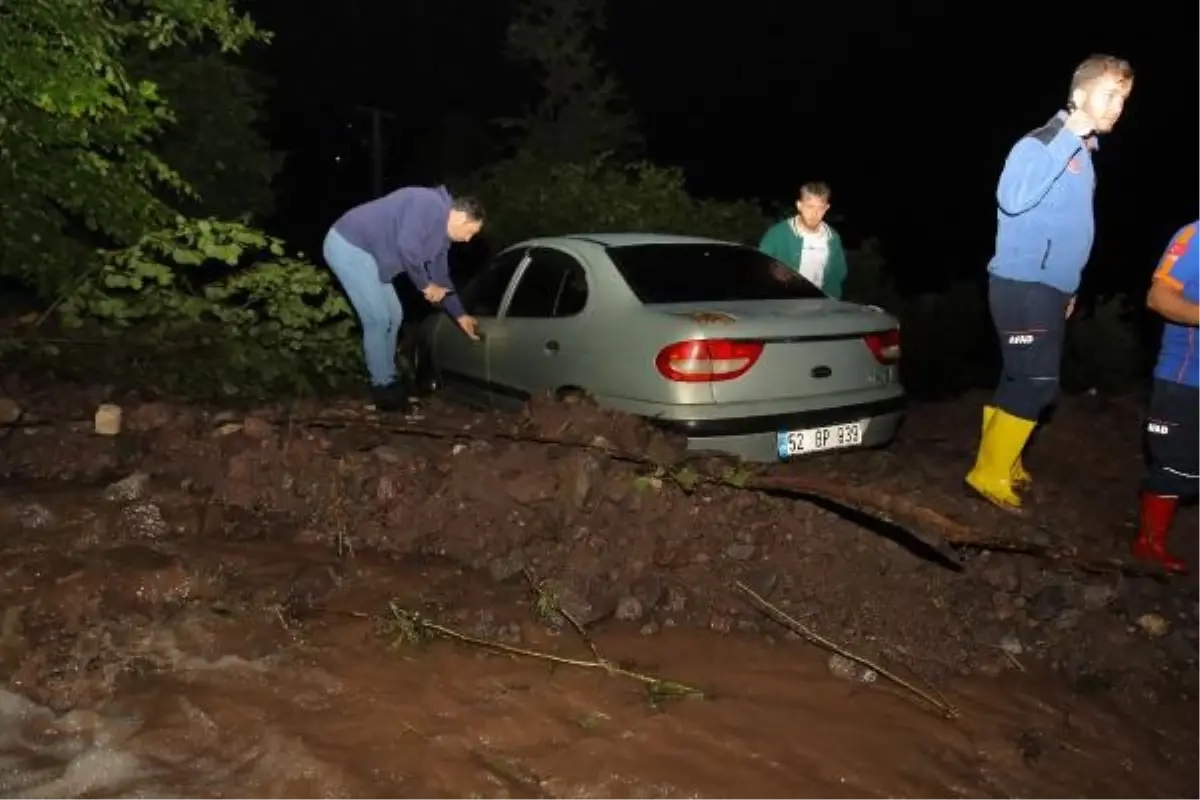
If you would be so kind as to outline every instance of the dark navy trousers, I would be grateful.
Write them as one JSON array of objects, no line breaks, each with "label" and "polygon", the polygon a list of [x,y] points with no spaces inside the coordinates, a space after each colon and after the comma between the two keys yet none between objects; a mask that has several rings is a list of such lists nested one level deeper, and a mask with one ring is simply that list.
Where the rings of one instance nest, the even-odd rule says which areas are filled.
[{"label": "dark navy trousers", "polygon": [[1057,400],[1066,326],[1065,314],[1071,296],[1046,284],[991,277],[989,284],[989,308],[998,335],[1002,359],[1002,372],[993,402],[997,408],[1022,419],[1037,421],[1043,411]]}]

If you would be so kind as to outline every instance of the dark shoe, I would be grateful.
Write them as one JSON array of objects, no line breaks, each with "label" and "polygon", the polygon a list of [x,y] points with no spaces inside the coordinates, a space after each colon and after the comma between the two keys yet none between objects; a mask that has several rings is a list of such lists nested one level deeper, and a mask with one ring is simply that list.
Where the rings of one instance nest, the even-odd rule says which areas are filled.
[{"label": "dark shoe", "polygon": [[1167,550],[1167,541],[1171,525],[1179,502],[1179,498],[1158,495],[1143,491],[1140,504],[1139,525],[1138,536],[1133,545],[1133,553],[1136,558],[1159,565],[1167,572],[1176,573],[1186,573],[1188,569],[1186,562],[1170,554]]},{"label": "dark shoe", "polygon": [[378,412],[396,412],[407,413],[411,410],[411,406],[406,389],[400,383],[395,382],[380,386],[371,386],[372,400]]}]

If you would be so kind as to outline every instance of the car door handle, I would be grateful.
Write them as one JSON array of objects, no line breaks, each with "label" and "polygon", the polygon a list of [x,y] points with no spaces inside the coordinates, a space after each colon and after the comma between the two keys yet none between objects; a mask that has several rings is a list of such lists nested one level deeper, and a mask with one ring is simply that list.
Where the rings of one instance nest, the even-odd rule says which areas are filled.
[{"label": "car door handle", "polygon": [[544,346],[547,352],[557,352],[560,347],[559,343],[555,340],[548,340]]}]

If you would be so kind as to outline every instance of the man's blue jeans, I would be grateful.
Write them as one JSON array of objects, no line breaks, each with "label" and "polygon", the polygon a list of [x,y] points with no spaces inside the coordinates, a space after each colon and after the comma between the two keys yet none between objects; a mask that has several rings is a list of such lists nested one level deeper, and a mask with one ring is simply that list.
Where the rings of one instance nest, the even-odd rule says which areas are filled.
[{"label": "man's blue jeans", "polygon": [[403,319],[403,310],[394,287],[380,280],[377,264],[372,255],[349,242],[332,227],[324,240],[323,253],[326,261],[337,278],[359,318],[363,332],[363,348],[368,372],[372,386],[383,386],[396,381],[396,352],[399,333]]}]

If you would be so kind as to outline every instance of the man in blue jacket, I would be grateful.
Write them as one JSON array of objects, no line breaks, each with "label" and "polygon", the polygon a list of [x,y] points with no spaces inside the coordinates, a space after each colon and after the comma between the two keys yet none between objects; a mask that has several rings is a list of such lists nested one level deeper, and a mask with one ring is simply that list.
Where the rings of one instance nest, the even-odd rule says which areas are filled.
[{"label": "man in blue jacket", "polygon": [[983,410],[983,433],[977,459],[966,479],[968,485],[988,501],[1005,510],[1019,511],[1022,502],[1014,489],[1030,482],[1020,456],[1042,412],[1056,400],[1066,320],[1073,311],[1076,291],[1091,250],[1094,233],[1093,200],[1095,180],[1092,158],[1097,135],[1109,132],[1118,121],[1133,84],[1133,72],[1127,61],[1101,54],[1086,59],[1074,71],[1066,109],[1016,143],[1008,156],[997,187],[998,218],[995,253],[989,265],[989,305],[1002,352],[1003,372],[991,405]]},{"label": "man in blue jacket", "polygon": [[467,242],[482,230],[485,210],[477,200],[468,197],[452,198],[445,188],[407,187],[349,210],[336,222],[325,237],[323,254],[355,309],[363,329],[363,347],[375,406],[382,411],[408,410],[408,391],[398,382],[395,361],[398,336],[403,319],[403,309],[391,281],[403,273],[432,304],[441,304],[468,337],[478,339],[475,319],[464,311],[449,274],[448,252],[452,242]]},{"label": "man in blue jacket", "polygon": [[1149,463],[1140,499],[1138,534],[1132,552],[1139,559],[1156,563],[1169,572],[1185,572],[1188,568],[1184,561],[1171,555],[1166,546],[1173,520],[1181,497],[1195,497],[1200,472],[1200,354],[1197,341],[1200,316],[1200,221],[1195,221],[1176,233],[1156,268],[1146,305],[1165,319],[1145,429]]}]

